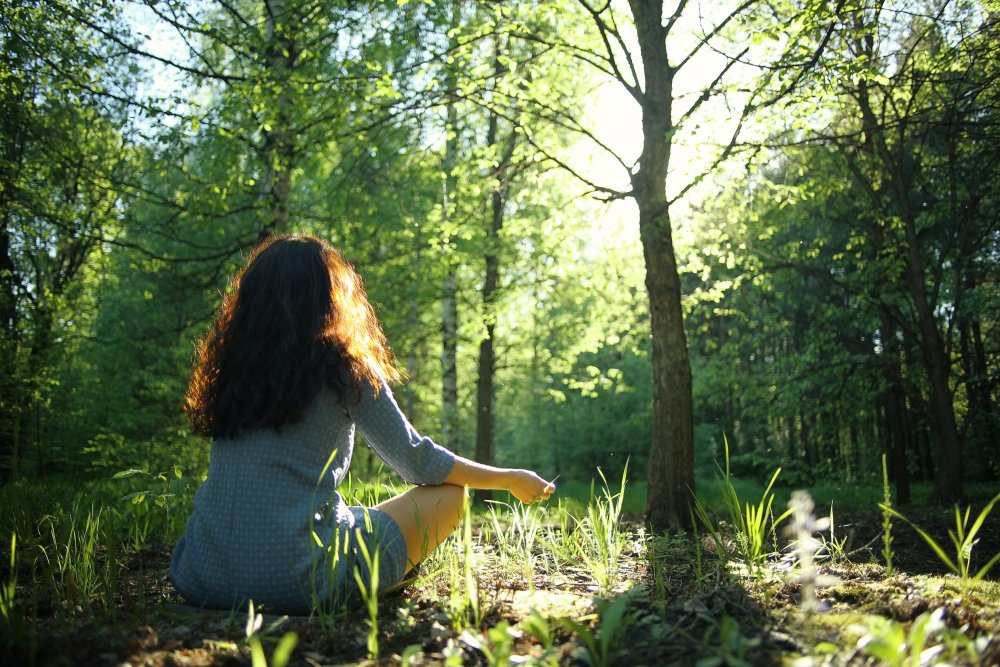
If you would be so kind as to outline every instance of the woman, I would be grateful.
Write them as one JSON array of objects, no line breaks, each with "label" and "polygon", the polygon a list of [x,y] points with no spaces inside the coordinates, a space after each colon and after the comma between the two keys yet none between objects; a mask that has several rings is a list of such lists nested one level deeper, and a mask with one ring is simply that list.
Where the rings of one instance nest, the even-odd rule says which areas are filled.
[{"label": "woman", "polygon": [[[243,268],[231,281],[211,332],[202,340],[187,395],[186,410],[196,430],[213,438],[207,478],[195,496],[194,511],[173,554],[171,574],[177,589],[190,603],[224,609],[243,607],[250,600],[278,613],[304,613],[342,603],[357,593],[356,570],[366,588],[372,582],[369,567],[378,552],[378,588],[391,587],[452,532],[461,519],[465,488],[508,490],[523,503],[547,498],[556,488],[531,471],[490,467],[462,458],[419,435],[399,409],[386,382],[398,378],[382,330],[355,271],[340,253],[319,238],[282,236],[268,240],[254,250]],[[372,508],[348,506],[336,489],[348,473],[356,428],[384,461],[415,487]]]}]

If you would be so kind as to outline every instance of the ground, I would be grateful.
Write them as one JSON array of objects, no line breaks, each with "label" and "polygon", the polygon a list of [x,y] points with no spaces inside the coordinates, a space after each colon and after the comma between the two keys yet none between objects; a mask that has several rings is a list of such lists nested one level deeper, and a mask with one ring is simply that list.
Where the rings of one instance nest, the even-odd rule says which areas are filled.
[{"label": "ground", "polygon": [[[69,598],[59,601],[25,587],[34,575],[21,565],[16,599],[21,613],[7,629],[5,665],[281,665],[279,642],[291,632],[296,642],[287,665],[578,664],[603,665],[753,665],[1000,664],[1000,587],[994,570],[985,581],[964,581],[951,573],[911,527],[897,520],[892,529],[893,573],[887,572],[882,554],[882,514],[876,509],[838,518],[834,533],[842,546],[820,550],[814,574],[820,584],[814,611],[803,596],[802,571],[787,547],[765,555],[758,567],[749,572],[732,551],[723,564],[711,535],[650,535],[637,517],[619,517],[616,531],[601,531],[597,512],[572,518],[549,512],[501,512],[472,520],[467,538],[460,532],[401,589],[379,598],[374,634],[368,607],[309,618],[276,618],[263,609],[258,627],[247,613],[197,610],[182,604],[168,580],[170,545],[154,542],[121,557],[115,605]],[[980,565],[1000,551],[1000,519],[984,522],[972,563]],[[948,512],[926,510],[922,525],[947,548]],[[735,548],[724,531],[722,548]],[[606,537],[604,545],[586,539]]]}]

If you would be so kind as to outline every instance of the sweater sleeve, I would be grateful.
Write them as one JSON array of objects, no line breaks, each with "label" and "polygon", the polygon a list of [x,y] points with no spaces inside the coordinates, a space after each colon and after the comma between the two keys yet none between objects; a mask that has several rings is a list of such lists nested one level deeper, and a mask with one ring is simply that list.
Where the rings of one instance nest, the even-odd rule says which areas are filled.
[{"label": "sweater sleeve", "polygon": [[373,386],[363,382],[361,388],[361,400],[356,404],[347,406],[348,412],[367,442],[383,460],[407,482],[413,484],[435,485],[443,483],[454,465],[455,455],[426,437],[422,437],[410,423],[397,404],[389,387],[383,381],[376,397]]}]

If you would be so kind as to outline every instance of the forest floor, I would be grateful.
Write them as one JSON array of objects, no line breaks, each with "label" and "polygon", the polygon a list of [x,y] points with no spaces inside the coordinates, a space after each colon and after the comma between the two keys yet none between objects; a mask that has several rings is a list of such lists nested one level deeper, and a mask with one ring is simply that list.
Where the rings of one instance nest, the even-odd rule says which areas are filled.
[{"label": "forest floor", "polygon": [[[295,618],[200,610],[184,605],[168,580],[170,544],[152,542],[118,560],[116,603],[99,605],[69,596],[60,601],[26,585],[38,574],[16,566],[15,607],[7,606],[3,665],[113,665],[146,666],[284,665],[697,665],[983,665],[1000,665],[1000,566],[984,581],[965,581],[947,572],[942,561],[911,527],[897,519],[892,528],[893,573],[887,573],[882,556],[883,515],[876,509],[839,516],[814,569],[798,567],[788,549],[770,549],[752,573],[732,555],[723,563],[708,532],[695,539],[684,535],[649,536],[635,517],[622,517],[608,538],[614,541],[608,571],[583,553],[560,552],[570,535],[597,515],[562,523],[543,511],[525,524],[527,513],[499,514],[511,522],[500,525],[492,515],[474,517],[464,542],[460,531],[401,589],[378,599],[374,625],[368,606],[330,615]],[[1000,515],[984,522],[972,556],[978,567],[1000,552]],[[921,526],[952,553],[947,533],[955,517],[938,508],[920,508]],[[810,609],[802,581],[817,580],[817,607]]]}]

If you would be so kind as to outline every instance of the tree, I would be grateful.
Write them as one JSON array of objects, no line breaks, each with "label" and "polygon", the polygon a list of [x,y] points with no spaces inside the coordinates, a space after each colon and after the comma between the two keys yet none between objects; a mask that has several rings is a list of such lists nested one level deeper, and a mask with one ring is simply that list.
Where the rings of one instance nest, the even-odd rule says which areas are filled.
[{"label": "tree", "polygon": [[113,60],[108,48],[79,19],[85,15],[108,31],[123,34],[113,3],[4,3],[2,9],[3,56],[0,62],[0,110],[3,120],[0,161],[0,304],[3,331],[0,335],[0,380],[2,384],[0,430],[0,466],[13,478],[20,474],[27,443],[34,441],[37,468],[48,464],[40,431],[43,413],[55,389],[53,371],[79,333],[78,317],[88,292],[84,276],[120,229],[120,203],[116,188],[127,168],[129,153],[124,138],[129,129],[125,104],[132,98],[128,61]]},{"label": "tree", "polygon": [[[611,2],[597,5],[581,0],[576,5],[591,26],[585,37],[569,38],[518,31],[520,38],[544,43],[604,76],[633,98],[642,116],[642,149],[634,164],[607,144],[570,113],[560,113],[559,105],[545,99],[536,108],[537,117],[576,132],[606,154],[628,175],[629,187],[617,187],[604,176],[592,177],[549,152],[549,156],[589,185],[593,191],[610,199],[632,199],[637,207],[646,274],[652,342],[653,418],[648,473],[647,519],[656,529],[689,525],[694,487],[694,436],[691,390],[691,371],[681,304],[681,289],[672,228],[672,212],[688,192],[731,155],[749,118],[783,97],[796,86],[803,70],[812,66],[825,43],[830,8],[821,3],[809,3],[795,8],[748,1],[721,8],[678,2],[671,8],[660,1],[631,0],[628,15]],[[728,136],[695,174],[681,176],[668,192],[672,156],[681,135],[708,121],[709,101],[724,97],[736,111],[719,133]],[[745,41],[746,34],[757,34],[769,71],[745,93],[748,77],[742,66],[756,44]],[[683,90],[685,74],[698,70],[693,90]],[[779,53],[766,41],[778,39],[784,25],[784,51]]]},{"label": "tree", "polygon": [[[966,303],[967,294],[979,281],[978,268],[996,233],[996,224],[983,207],[995,194],[996,72],[980,74],[975,63],[990,61],[997,49],[995,21],[965,6],[926,6],[926,13],[894,11],[875,3],[860,7],[839,27],[837,44],[843,59],[829,64],[851,74],[840,79],[841,122],[824,139],[838,149],[861,195],[868,200],[871,212],[870,243],[882,275],[873,296],[882,308],[881,330],[889,378],[897,378],[899,341],[915,349],[924,377],[908,392],[926,415],[936,450],[935,495],[942,500],[957,501],[963,497],[963,457],[962,432],[954,400],[954,335],[978,315]],[[977,396],[978,387],[966,385]]]}]

